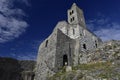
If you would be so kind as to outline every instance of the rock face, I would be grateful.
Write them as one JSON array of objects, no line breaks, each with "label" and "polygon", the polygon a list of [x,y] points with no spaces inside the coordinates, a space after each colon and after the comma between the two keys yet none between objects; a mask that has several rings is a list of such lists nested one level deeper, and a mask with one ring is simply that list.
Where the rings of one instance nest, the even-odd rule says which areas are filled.
[{"label": "rock face", "polygon": [[34,73],[33,69],[35,69],[35,61],[19,61],[15,59],[9,58],[1,58],[0,56],[0,80],[34,80],[33,77],[34,77]]},{"label": "rock face", "polygon": [[0,73],[1,77],[0,75],[0,80],[11,80],[9,79],[14,80],[20,80],[21,78],[21,77],[20,73],[22,69],[21,70],[20,65],[18,61],[14,59],[8,58],[0,58]]},{"label": "rock face", "polygon": [[57,72],[66,65],[71,66],[75,66],[82,63],[87,63],[88,61],[86,59],[87,54],[82,56],[86,57],[86,58],[79,58],[81,57],[80,55],[84,53],[86,53],[87,50],[91,50],[96,48],[102,43],[101,39],[100,39],[95,35],[88,30],[85,24],[85,20],[84,17],[83,12],[80,8],[79,9],[75,3],[74,3],[71,8],[71,9],[68,10],[68,22],[64,21],[58,22],[58,23],[50,36],[41,43],[41,46],[40,44],[37,60],[37,65],[36,76],[36,80],[46,80],[46,77],[49,76],[50,76]]},{"label": "rock face", "polygon": [[35,68],[36,62],[35,61],[27,60],[21,60],[23,61],[19,61],[20,66],[21,64],[22,73],[21,71],[22,80],[34,80],[35,74]]},{"label": "rock face", "polygon": [[[116,41],[112,40],[111,41],[105,42],[100,46],[97,48],[93,50],[88,50],[86,55],[86,53],[82,53],[84,54],[80,55],[81,57],[80,58],[86,59],[83,61],[90,62],[94,62],[99,61],[104,62],[110,60],[111,61],[116,60],[120,58],[120,41]],[[83,59],[79,59],[80,61]]]}]

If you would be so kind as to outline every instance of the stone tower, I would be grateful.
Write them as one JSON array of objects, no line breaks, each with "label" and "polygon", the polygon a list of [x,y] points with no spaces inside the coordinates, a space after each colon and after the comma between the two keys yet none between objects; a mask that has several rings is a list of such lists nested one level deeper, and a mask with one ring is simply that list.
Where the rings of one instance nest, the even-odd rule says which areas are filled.
[{"label": "stone tower", "polygon": [[37,67],[36,76],[36,80],[46,80],[48,76],[50,76],[59,71],[63,66],[68,66],[66,65],[73,66],[83,63],[88,63],[87,58],[79,56],[83,53],[81,52],[85,52],[89,50],[94,49],[100,45],[101,41],[97,36],[92,33],[86,28],[85,21],[84,17],[83,12],[80,8],[79,9],[75,3],[74,3],[71,8],[71,9],[68,10],[68,22],[64,21],[60,21],[56,26],[51,35],[42,42],[39,48],[37,60]]},{"label": "stone tower", "polygon": [[77,24],[78,24],[85,28],[86,28],[85,21],[83,13],[83,11],[79,8],[77,6],[74,2],[71,8],[71,9],[68,10],[68,23],[70,24],[74,24],[72,25]]}]

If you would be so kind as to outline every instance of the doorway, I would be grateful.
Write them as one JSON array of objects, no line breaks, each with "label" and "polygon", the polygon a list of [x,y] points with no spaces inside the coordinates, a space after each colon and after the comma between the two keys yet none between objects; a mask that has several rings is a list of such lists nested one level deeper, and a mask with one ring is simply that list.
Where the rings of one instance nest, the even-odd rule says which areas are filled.
[{"label": "doorway", "polygon": [[34,80],[35,75],[33,73],[31,80]]},{"label": "doorway", "polygon": [[66,54],[64,55],[63,56],[63,66],[67,66],[68,64],[68,58]]}]

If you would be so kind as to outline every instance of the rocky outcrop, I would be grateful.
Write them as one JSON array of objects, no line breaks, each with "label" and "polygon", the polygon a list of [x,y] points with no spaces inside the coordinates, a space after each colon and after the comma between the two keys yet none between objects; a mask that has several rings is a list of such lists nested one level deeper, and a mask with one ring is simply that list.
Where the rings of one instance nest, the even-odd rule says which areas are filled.
[{"label": "rocky outcrop", "polygon": [[20,72],[22,71],[22,68],[21,70],[20,65],[18,61],[14,59],[10,58],[0,58],[0,80],[18,80],[16,79],[20,80],[21,78]]},{"label": "rocky outcrop", "polygon": [[[35,61],[26,61],[22,60],[24,61],[19,61],[15,59],[9,58],[4,58],[0,57],[0,80],[32,80],[32,77],[34,77],[34,71],[33,71],[35,67]],[[28,79],[24,77],[29,74],[25,72],[30,72],[28,73],[32,75],[27,78],[31,77],[31,79]]]},{"label": "rocky outcrop", "polygon": [[35,72],[35,68],[36,62],[31,60],[21,60],[23,61],[19,61],[19,63],[21,66],[22,71],[21,74],[23,80],[34,80]]}]

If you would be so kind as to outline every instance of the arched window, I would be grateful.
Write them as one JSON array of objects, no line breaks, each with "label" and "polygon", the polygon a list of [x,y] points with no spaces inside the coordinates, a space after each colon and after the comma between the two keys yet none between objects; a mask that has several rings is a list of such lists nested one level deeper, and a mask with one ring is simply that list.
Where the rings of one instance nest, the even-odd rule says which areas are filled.
[{"label": "arched window", "polygon": [[68,58],[66,54],[64,55],[63,56],[63,66],[67,66],[68,64]]},{"label": "arched window", "polygon": [[86,49],[87,49],[86,46],[86,44],[83,44],[83,48]]}]

